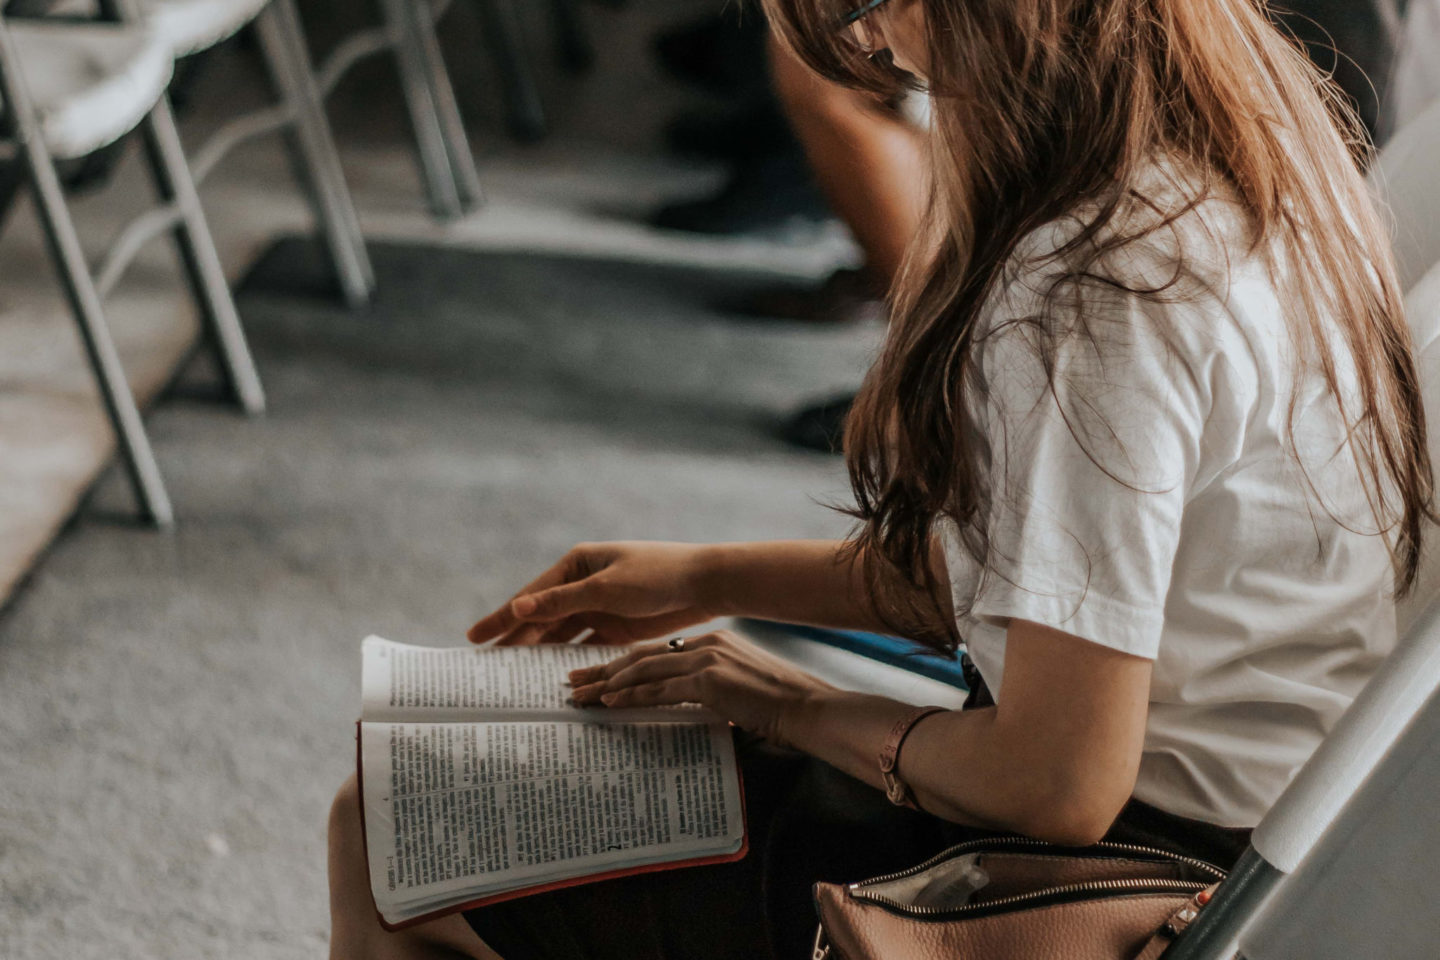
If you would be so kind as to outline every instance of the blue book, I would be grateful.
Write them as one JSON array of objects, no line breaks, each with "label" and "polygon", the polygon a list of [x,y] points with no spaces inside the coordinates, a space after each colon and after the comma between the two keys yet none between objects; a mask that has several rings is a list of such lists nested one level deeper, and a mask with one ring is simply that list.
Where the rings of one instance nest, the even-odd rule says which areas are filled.
[{"label": "blue book", "polygon": [[969,688],[964,679],[958,656],[948,657],[914,641],[892,636],[869,632],[824,628],[741,617],[741,623],[749,623],[769,632],[778,632],[808,639],[869,658],[964,690]]}]

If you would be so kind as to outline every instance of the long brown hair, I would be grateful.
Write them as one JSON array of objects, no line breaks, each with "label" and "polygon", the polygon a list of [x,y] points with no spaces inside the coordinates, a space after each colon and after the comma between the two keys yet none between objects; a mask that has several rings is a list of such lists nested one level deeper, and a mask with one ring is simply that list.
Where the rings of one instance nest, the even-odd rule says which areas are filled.
[{"label": "long brown hair", "polygon": [[[1391,546],[1398,594],[1413,585],[1433,489],[1419,387],[1387,236],[1360,174],[1370,149],[1354,113],[1296,45],[1277,31],[1258,0],[889,0],[924,6],[932,106],[930,193],[926,221],[892,290],[891,330],[847,423],[846,453],[860,526],[850,545],[864,558],[873,601],[892,627],[945,649],[955,641],[930,560],[938,522],[947,517],[958,526],[960,544],[979,563],[986,563],[988,498],[972,405],[977,392],[975,324],[982,307],[1003,280],[1003,269],[1026,233],[1086,204],[1086,223],[1056,258],[1084,253],[1070,279],[1082,285],[1094,260],[1171,222],[1219,186],[1242,204],[1288,315],[1295,355],[1319,367],[1341,419],[1374,519]],[[868,59],[847,44],[835,26],[855,0],[762,0],[777,34],[815,71],[837,82],[884,94],[896,93],[904,79],[881,58]],[[1158,217],[1134,218],[1142,177],[1158,155],[1181,158],[1202,175],[1183,208]],[[1174,291],[1128,291],[1143,296],[1170,296]],[[1040,336],[1037,350],[1055,348]]]}]

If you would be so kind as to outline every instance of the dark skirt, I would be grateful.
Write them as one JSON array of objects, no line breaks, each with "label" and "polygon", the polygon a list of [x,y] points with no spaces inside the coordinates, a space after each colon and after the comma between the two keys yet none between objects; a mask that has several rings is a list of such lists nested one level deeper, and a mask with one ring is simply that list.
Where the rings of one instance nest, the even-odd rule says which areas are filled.
[{"label": "dark skirt", "polygon": [[[738,862],[657,872],[539,894],[469,912],[464,915],[478,935],[505,960],[791,960],[808,955],[816,927],[811,891],[816,881],[851,882],[907,868],[954,844],[993,834],[892,805],[881,792],[805,754],[777,748],[737,732],[737,748],[743,775],[750,846],[748,855]],[[1133,800],[1120,815],[1106,839],[1162,848],[1230,868],[1248,843],[1250,831],[1226,829],[1172,815]],[[981,685],[971,695],[982,702],[985,694]]]}]

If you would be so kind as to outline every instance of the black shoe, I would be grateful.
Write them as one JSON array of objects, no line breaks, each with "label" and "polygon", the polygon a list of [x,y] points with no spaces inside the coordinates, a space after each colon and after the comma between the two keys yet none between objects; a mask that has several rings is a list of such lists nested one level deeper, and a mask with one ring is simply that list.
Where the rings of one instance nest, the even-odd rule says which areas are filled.
[{"label": "black shoe", "polygon": [[795,225],[796,221],[819,224],[831,219],[831,213],[821,191],[814,182],[802,153],[795,150],[741,164],[718,193],[703,199],[673,203],[660,208],[649,220],[653,226],[663,229],[715,235],[762,233]]},{"label": "black shoe", "polygon": [[719,305],[727,312],[747,317],[788,320],[805,323],[828,324],[858,322],[883,322],[885,318],[884,290],[863,270],[844,268],[835,271],[819,286],[778,286],[762,290],[738,301]]},{"label": "black shoe", "polygon": [[805,449],[826,453],[837,454],[842,453],[845,421],[855,400],[855,394],[846,394],[817,405],[805,408],[788,419],[781,427],[781,437],[788,443]]}]

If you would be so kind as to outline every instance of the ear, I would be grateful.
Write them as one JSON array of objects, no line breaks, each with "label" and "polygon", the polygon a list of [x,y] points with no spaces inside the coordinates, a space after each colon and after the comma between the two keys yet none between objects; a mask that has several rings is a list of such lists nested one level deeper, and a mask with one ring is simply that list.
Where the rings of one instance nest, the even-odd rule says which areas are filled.
[{"label": "ear", "polygon": [[873,18],[874,24],[884,42],[883,46],[888,48],[896,66],[914,75],[923,82],[928,82],[930,57],[929,33],[924,3],[920,0],[894,0],[878,11],[882,16]]}]

